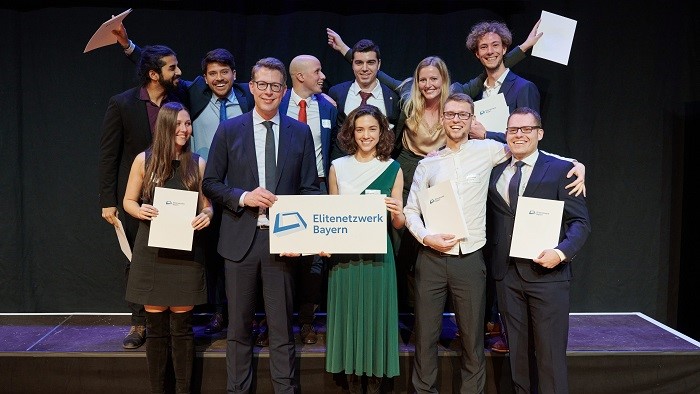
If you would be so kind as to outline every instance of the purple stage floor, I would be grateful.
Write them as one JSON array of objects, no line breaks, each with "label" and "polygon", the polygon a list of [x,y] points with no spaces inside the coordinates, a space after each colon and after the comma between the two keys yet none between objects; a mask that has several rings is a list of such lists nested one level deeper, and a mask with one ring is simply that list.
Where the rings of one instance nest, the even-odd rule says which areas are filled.
[{"label": "purple stage floor", "polygon": [[[103,394],[111,392],[128,392],[129,386],[137,392],[146,379],[144,347],[134,350],[124,350],[120,344],[129,327],[129,314],[54,313],[50,314],[0,314],[0,377],[0,393],[44,393],[46,383],[52,393],[90,392],[93,388]],[[700,393],[700,343],[640,313],[575,313],[570,315],[568,359],[571,393]],[[195,367],[195,393],[225,392],[225,331],[212,336],[202,333],[209,315],[195,315],[195,334],[198,363]],[[317,319],[319,341],[314,345],[303,344],[297,336],[297,351],[300,379],[305,392],[333,392],[338,389],[324,371],[325,353],[325,317],[320,315]],[[439,351],[441,358],[441,392],[450,392],[455,385],[460,350],[453,317],[445,313]],[[402,315],[400,319],[401,331],[400,341],[401,375],[392,385],[391,392],[411,392],[410,375],[413,354],[412,315]],[[487,393],[508,393],[509,369],[507,356],[487,351]],[[256,365],[259,377],[258,393],[268,392],[271,387],[264,376],[268,369],[267,360]],[[257,359],[268,359],[268,349],[255,347]],[[65,380],[66,374],[75,375],[71,384],[57,383]],[[591,389],[591,381],[607,388]],[[130,368],[138,371],[129,376]],[[120,387],[115,391],[108,388]]]}]

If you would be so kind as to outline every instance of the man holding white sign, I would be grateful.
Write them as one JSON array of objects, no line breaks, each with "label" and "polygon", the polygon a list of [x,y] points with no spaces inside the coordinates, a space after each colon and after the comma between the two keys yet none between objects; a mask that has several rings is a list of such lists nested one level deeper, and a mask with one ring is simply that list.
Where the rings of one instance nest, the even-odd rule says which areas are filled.
[{"label": "man holding white sign", "polygon": [[269,330],[270,368],[273,388],[276,393],[293,393],[298,391],[295,348],[292,320],[293,304],[293,288],[292,265],[299,260],[287,258],[290,254],[270,254],[270,220],[267,209],[275,203],[277,195],[320,194],[313,138],[309,126],[279,112],[280,102],[286,91],[286,68],[282,62],[274,58],[259,59],[252,69],[249,87],[254,97],[255,105],[252,111],[221,122],[213,139],[202,187],[205,194],[223,207],[218,252],[225,260],[225,282],[229,316],[226,353],[227,363],[227,392],[250,392],[253,381],[253,341],[251,327],[254,316],[258,275],[261,279],[266,318]]},{"label": "man holding white sign", "polygon": [[[417,393],[436,392],[438,365],[437,344],[441,330],[442,314],[448,292],[451,294],[462,345],[461,392],[468,393],[483,392],[485,381],[484,328],[486,269],[482,249],[486,243],[486,207],[488,180],[493,168],[500,163],[506,162],[511,156],[508,146],[493,140],[473,140],[469,138],[474,108],[472,99],[464,93],[453,93],[447,98],[441,119],[447,137],[445,149],[420,161],[416,170],[405,210],[407,228],[424,247],[419,252],[416,264],[416,291],[415,314],[416,349],[412,382]],[[420,216],[427,213],[422,211],[419,196],[422,191],[449,180],[456,183],[458,201],[466,222],[468,233],[466,238],[459,239],[452,234],[436,233],[425,226]],[[583,192],[584,167],[578,162],[568,175],[576,174],[579,178],[568,185],[572,193]],[[443,212],[442,215],[454,215],[454,212]]]},{"label": "man holding white sign", "polygon": [[[570,283],[572,276],[571,261],[584,245],[591,230],[589,216],[584,196],[577,196],[566,191],[567,173],[573,168],[570,162],[558,159],[538,150],[538,141],[542,139],[544,133],[540,116],[534,109],[518,108],[508,117],[507,140],[513,159],[494,168],[488,186],[488,238],[493,245],[490,260],[497,289],[498,304],[508,332],[512,377],[516,392],[568,393],[566,351],[568,338]],[[511,242],[516,243],[513,231],[515,223],[518,196],[564,201],[559,241],[530,259],[510,257]],[[538,214],[537,210],[531,208],[527,214]],[[530,232],[540,232],[539,228],[530,228]]]}]

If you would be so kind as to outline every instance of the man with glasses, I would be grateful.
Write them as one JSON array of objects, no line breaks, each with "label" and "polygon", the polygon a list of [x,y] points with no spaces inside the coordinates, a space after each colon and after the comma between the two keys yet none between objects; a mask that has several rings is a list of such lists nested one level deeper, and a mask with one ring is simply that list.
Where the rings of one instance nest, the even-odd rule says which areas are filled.
[{"label": "man with glasses", "polygon": [[[568,393],[567,363],[566,352],[568,339],[570,284],[572,277],[571,261],[583,246],[591,232],[589,216],[584,196],[571,195],[565,188],[571,163],[554,157],[538,150],[538,143],[545,135],[540,116],[535,110],[525,107],[515,109],[509,117],[506,132],[508,145],[513,158],[493,168],[488,186],[488,238],[492,246],[490,260],[497,290],[498,303],[509,334],[511,374],[516,393]],[[558,245],[542,251],[536,259],[510,258],[510,248],[515,218],[515,207],[519,196],[564,201],[564,210]]]},{"label": "man with glasses", "polygon": [[274,58],[263,58],[253,66],[249,86],[255,103],[252,111],[222,122],[217,130],[212,142],[202,186],[205,195],[223,206],[218,252],[225,258],[225,278],[229,317],[226,354],[227,362],[227,392],[250,392],[253,379],[253,343],[251,327],[254,316],[258,277],[260,275],[270,342],[270,371],[275,393],[295,393],[298,389],[295,367],[295,346],[292,322],[293,304],[293,264],[298,263],[292,254],[273,255],[269,253],[269,220],[267,210],[277,199],[276,195],[320,194],[313,138],[309,126],[279,112],[280,101],[286,92],[286,69],[282,62]]},{"label": "man with glasses", "polygon": [[[456,83],[452,85],[452,91],[467,93],[476,100],[490,97],[502,93],[510,112],[519,107],[528,107],[539,111],[540,105],[540,94],[536,85],[532,82],[517,75],[504,65],[504,57],[512,43],[512,35],[505,23],[493,21],[484,21],[476,24],[472,27],[466,41],[466,47],[483,65],[486,78],[482,84],[472,83],[462,84]],[[492,351],[503,353],[508,352],[508,348],[506,332],[500,321],[499,312],[495,292],[495,283],[491,277],[489,264],[489,278],[487,290],[487,297],[488,309],[485,319],[485,346]],[[493,139],[505,143],[506,137],[502,130],[495,130],[487,131],[483,125],[476,119],[470,133],[470,138]],[[521,57],[525,57],[525,51],[533,46],[541,36],[537,31],[539,24],[539,20],[531,31],[526,41],[518,48],[521,52]]]},{"label": "man with glasses", "polygon": [[[508,146],[493,140],[474,140],[469,138],[474,108],[472,99],[464,93],[453,93],[447,98],[441,119],[446,135],[446,148],[420,161],[416,169],[405,209],[407,228],[422,245],[416,261],[415,274],[416,289],[415,298],[415,325],[416,343],[412,383],[417,393],[437,393],[438,361],[438,342],[442,328],[442,313],[448,293],[452,296],[455,315],[461,339],[461,393],[483,393],[485,383],[485,358],[483,346],[486,278],[486,269],[482,249],[486,243],[486,205],[489,177],[494,166],[507,161],[511,154]],[[419,192],[445,181],[454,181],[457,189],[458,200],[465,218],[469,236],[465,239],[458,239],[452,234],[432,234],[424,225],[418,197]],[[584,167],[577,163],[568,175],[576,173],[579,179],[566,186],[576,193],[583,188]]]}]

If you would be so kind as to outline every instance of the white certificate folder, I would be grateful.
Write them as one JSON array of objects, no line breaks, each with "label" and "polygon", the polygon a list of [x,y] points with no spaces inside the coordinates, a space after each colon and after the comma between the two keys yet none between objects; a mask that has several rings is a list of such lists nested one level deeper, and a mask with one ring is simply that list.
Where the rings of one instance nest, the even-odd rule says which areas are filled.
[{"label": "white certificate folder", "polygon": [[510,256],[528,259],[537,258],[544,249],[554,249],[558,245],[563,215],[564,201],[534,198],[520,196],[518,201],[510,252]]},{"label": "white certificate folder", "polygon": [[503,92],[474,102],[474,110],[476,118],[483,125],[487,131],[505,132],[507,124],[507,120],[510,113],[509,108],[505,100]]},{"label": "white certificate folder", "polygon": [[465,219],[456,190],[456,184],[452,181],[445,181],[423,190],[418,193],[418,198],[421,211],[426,229],[432,234],[451,234],[460,239],[467,239],[469,235]]},{"label": "white certificate folder", "polygon": [[198,192],[158,187],[156,186],[152,205],[158,209],[158,215],[151,221],[148,246],[181,250],[192,250],[194,230],[192,226],[192,221],[196,215],[198,200]]}]

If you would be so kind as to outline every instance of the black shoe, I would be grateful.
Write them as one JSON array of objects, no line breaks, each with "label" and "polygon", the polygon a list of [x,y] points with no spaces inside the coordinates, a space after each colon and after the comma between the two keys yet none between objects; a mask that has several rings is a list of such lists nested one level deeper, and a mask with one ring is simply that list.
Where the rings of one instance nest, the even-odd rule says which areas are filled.
[{"label": "black shoe", "polygon": [[128,349],[135,349],[141,347],[145,342],[145,334],[146,328],[142,325],[136,325],[131,327],[129,332],[123,341],[123,348]]},{"label": "black shoe", "polygon": [[224,319],[222,314],[218,312],[215,312],[210,321],[204,329],[204,334],[215,334],[221,332],[227,325]]},{"label": "black shoe", "polygon": [[317,341],[317,334],[315,329],[312,324],[303,324],[300,330],[300,336],[303,343],[308,344],[315,344]]}]

